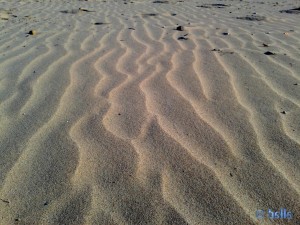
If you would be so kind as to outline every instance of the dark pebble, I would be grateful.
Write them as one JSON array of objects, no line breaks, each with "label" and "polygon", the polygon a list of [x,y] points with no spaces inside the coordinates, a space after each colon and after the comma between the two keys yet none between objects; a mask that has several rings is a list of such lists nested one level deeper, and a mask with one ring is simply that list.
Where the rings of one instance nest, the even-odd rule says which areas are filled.
[{"label": "dark pebble", "polygon": [[179,26],[175,29],[179,31],[184,31],[184,27],[183,26]]},{"label": "dark pebble", "polygon": [[275,55],[275,53],[268,51],[263,54],[267,55]]}]

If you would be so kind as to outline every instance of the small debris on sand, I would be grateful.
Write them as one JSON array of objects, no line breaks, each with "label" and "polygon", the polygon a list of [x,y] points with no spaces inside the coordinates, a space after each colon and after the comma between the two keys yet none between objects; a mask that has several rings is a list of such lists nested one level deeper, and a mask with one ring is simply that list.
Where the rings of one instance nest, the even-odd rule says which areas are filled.
[{"label": "small debris on sand", "polygon": [[79,8],[80,11],[87,12],[95,12],[97,11],[92,11],[87,9]]},{"label": "small debris on sand", "polygon": [[78,14],[80,12],[95,12],[97,11],[93,11],[86,9],[80,8],[78,9],[64,10],[60,11],[61,13],[70,14]]},{"label": "small debris on sand", "polygon": [[287,10],[282,10],[278,12],[284,13],[295,14],[300,14],[300,7],[296,8]]},{"label": "small debris on sand", "polygon": [[177,26],[175,30],[180,31],[184,31],[184,27],[182,26],[178,26],[178,28]]},{"label": "small debris on sand", "polygon": [[234,54],[234,52],[226,50],[224,52],[223,50],[214,48],[215,49],[210,50],[212,51],[220,53],[220,55],[230,54]]},{"label": "small debris on sand", "polygon": [[4,199],[0,199],[2,202],[9,204],[10,202],[9,201]]},{"label": "small debris on sand", "polygon": [[102,25],[107,24],[102,22],[97,22],[93,24],[96,25]]},{"label": "small debris on sand", "polygon": [[143,18],[153,16],[157,16],[159,14],[153,13],[149,13],[145,14],[142,14],[142,16]]},{"label": "small debris on sand", "polygon": [[263,54],[267,55],[275,55],[275,53],[268,51]]},{"label": "small debris on sand", "polygon": [[237,17],[235,18],[238,19],[243,20],[254,21],[262,21],[266,19],[264,16],[254,15],[249,15],[251,16]]},{"label": "small debris on sand", "polygon": [[200,6],[196,6],[198,7],[205,8],[224,8],[229,6],[230,5],[222,4],[204,4]]},{"label": "small debris on sand", "polygon": [[189,39],[183,36],[180,37],[178,37],[178,40],[187,40]]},{"label": "small debris on sand", "polygon": [[36,35],[37,33],[37,31],[35,30],[31,30],[27,33],[30,35]]},{"label": "small debris on sand", "polygon": [[168,4],[170,2],[166,1],[162,1],[156,0],[158,1],[153,1],[153,3],[157,3]]}]

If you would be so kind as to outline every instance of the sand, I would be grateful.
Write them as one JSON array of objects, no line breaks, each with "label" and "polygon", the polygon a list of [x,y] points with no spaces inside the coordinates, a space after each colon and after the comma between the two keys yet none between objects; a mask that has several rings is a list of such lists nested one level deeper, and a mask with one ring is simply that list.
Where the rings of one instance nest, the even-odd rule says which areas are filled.
[{"label": "sand", "polygon": [[[101,225],[124,224],[176,224],[209,225],[300,224],[300,19],[299,0],[276,1],[253,1],[225,0],[221,1],[187,0],[181,1],[123,0],[89,1],[67,0],[0,0],[0,221],[0,225],[97,224]],[[272,219],[268,211],[276,212],[282,209],[291,213],[292,217]],[[256,210],[264,210],[264,218],[257,218]]]}]

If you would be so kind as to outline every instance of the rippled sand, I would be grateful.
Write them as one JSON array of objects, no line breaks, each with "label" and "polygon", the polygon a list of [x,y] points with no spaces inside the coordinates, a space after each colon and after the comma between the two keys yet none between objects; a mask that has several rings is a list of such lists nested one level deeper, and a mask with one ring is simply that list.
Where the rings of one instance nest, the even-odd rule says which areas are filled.
[{"label": "rippled sand", "polygon": [[[0,221],[0,225],[23,224],[29,225],[42,224],[98,225],[125,224],[180,224],[205,225],[300,224],[300,15],[296,9],[291,13],[279,11],[300,7],[297,0],[249,2],[236,0],[211,2],[191,0],[179,1],[171,0],[159,3],[143,0],[122,1],[32,0],[0,0]],[[279,211],[282,207],[293,213],[293,219],[258,220],[255,213],[258,209]]]}]

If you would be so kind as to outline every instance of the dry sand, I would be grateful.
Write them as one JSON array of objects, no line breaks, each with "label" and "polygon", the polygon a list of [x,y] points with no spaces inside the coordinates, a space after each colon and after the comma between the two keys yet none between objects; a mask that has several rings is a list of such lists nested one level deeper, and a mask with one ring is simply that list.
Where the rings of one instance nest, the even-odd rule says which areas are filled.
[{"label": "dry sand", "polygon": [[[23,224],[29,225],[42,224],[99,225],[122,224],[190,224],[205,225],[300,224],[300,10],[279,12],[299,7],[298,0],[274,1],[228,1],[190,0],[155,3],[145,0],[108,0],[104,1],[52,0],[0,0],[0,215],[0,225]],[[293,219],[256,219],[256,209],[279,211],[282,207],[293,213]]]}]

